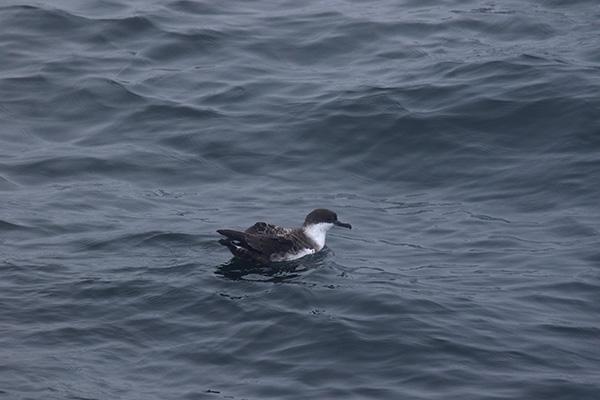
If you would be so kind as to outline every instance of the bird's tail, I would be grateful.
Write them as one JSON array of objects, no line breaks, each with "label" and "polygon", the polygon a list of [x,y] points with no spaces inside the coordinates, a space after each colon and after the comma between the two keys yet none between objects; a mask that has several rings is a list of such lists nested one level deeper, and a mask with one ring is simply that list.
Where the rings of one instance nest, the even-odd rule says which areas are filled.
[{"label": "bird's tail", "polygon": [[227,237],[219,240],[220,244],[227,247],[232,254],[236,257],[242,259],[246,259],[250,260],[254,258],[257,252],[250,247],[248,245],[245,240],[245,234],[242,232],[230,230],[218,230],[217,232]]}]

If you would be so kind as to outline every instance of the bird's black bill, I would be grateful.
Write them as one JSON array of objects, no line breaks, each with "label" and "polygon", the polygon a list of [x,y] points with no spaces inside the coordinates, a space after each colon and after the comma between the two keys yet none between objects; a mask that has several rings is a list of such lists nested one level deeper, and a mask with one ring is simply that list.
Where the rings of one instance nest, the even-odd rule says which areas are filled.
[{"label": "bird's black bill", "polygon": [[349,224],[340,222],[341,221],[336,220],[335,222],[334,220],[334,225],[347,228],[350,229],[353,227]]}]

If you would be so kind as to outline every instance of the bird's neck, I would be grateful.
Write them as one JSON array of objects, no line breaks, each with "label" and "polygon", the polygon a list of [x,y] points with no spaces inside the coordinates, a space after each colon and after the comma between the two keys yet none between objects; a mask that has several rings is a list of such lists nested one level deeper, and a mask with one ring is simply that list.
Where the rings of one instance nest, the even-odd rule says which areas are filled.
[{"label": "bird's neck", "polygon": [[330,223],[318,223],[316,224],[306,225],[301,228],[304,233],[316,246],[316,251],[320,251],[324,247],[325,243],[326,235],[327,231],[334,225]]}]

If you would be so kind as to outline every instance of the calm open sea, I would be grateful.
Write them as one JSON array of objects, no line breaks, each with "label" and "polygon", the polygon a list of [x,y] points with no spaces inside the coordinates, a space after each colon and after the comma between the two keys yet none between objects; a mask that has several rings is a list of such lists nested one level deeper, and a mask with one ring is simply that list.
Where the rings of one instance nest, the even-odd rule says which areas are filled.
[{"label": "calm open sea", "polygon": [[[600,399],[600,3],[595,0],[420,1],[414,0],[191,1],[185,0],[5,0],[0,3],[0,399],[241,399],[594,400]],[[309,210],[329,207],[354,229],[332,229],[324,252],[294,262],[262,267],[236,261],[217,241],[219,228],[242,229],[262,220],[288,227],[299,227]]]}]

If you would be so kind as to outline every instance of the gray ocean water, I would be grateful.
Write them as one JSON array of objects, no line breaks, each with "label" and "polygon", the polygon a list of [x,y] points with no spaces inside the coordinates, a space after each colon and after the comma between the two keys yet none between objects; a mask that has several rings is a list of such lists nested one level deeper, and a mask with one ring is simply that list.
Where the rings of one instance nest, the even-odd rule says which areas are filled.
[{"label": "gray ocean water", "polygon": [[[600,399],[600,4],[596,0],[442,1],[391,0],[215,1],[160,0],[0,1],[0,399],[541,399]],[[299,226],[308,212],[321,207],[332,209],[354,229],[331,229],[324,252],[295,261],[264,267],[237,261],[218,242],[217,228],[244,229],[260,220],[288,227]]]}]

